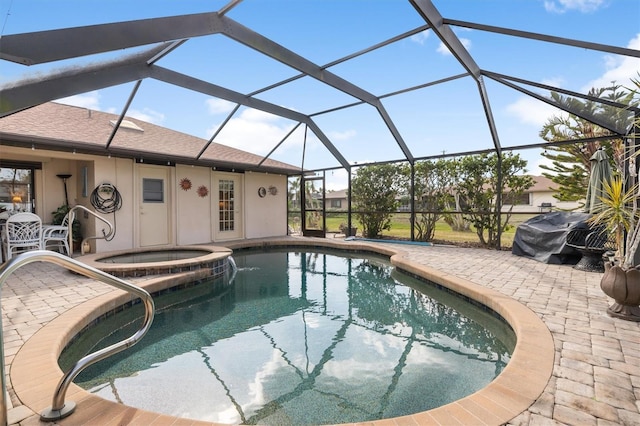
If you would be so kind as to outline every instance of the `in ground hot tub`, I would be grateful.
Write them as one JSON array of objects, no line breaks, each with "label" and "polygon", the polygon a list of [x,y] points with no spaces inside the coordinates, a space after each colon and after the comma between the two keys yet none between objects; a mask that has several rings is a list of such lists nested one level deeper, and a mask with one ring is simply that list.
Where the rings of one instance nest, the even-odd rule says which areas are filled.
[{"label": "in ground hot tub", "polygon": [[84,255],[75,259],[79,261],[120,278],[135,277],[192,271],[209,268],[214,276],[224,273],[228,267],[227,258],[233,253],[230,249],[214,246],[184,246],[175,248],[141,249]]}]

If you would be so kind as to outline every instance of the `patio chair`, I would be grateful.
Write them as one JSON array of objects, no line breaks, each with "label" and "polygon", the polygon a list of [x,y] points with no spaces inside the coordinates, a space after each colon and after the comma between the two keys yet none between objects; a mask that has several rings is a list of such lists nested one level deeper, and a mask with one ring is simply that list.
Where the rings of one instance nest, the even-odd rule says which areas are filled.
[{"label": "patio chair", "polygon": [[12,215],[7,220],[4,226],[2,237],[2,244],[5,250],[5,260],[10,260],[14,255],[24,251],[42,249],[42,223],[40,217],[35,214],[23,212]]},{"label": "patio chair", "polygon": [[47,225],[43,227],[42,246],[43,249],[48,249],[49,246],[56,245],[59,252],[68,256],[71,256],[71,251],[69,243],[69,234],[71,225],[75,218],[75,212],[72,210],[65,215],[61,224],[59,225]]},{"label": "patio chair", "polygon": [[593,228],[574,228],[567,234],[566,245],[574,248],[582,254],[582,258],[574,267],[575,269],[593,272],[604,272],[604,264],[602,256],[607,252],[617,250],[616,243],[608,232],[603,227],[597,227]]}]

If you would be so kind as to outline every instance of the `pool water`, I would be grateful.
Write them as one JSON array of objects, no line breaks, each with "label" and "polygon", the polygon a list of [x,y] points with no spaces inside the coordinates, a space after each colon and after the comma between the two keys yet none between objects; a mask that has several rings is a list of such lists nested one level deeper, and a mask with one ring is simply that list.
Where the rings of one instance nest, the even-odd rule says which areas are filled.
[{"label": "pool water", "polygon": [[[292,425],[358,422],[400,416],[435,408],[468,395],[487,385],[505,368],[515,344],[514,332],[502,321],[485,310],[426,283],[397,272],[382,258],[339,255],[333,252],[241,251],[233,255],[239,270],[231,283],[218,279],[155,298],[159,310],[149,333],[136,346],[86,369],[74,382],[102,397],[139,408],[180,417],[221,423]],[[85,353],[131,335],[139,325],[140,307],[135,307],[102,321],[63,352],[60,362],[64,370]],[[105,335],[111,330],[118,330],[99,343],[93,339]]]}]

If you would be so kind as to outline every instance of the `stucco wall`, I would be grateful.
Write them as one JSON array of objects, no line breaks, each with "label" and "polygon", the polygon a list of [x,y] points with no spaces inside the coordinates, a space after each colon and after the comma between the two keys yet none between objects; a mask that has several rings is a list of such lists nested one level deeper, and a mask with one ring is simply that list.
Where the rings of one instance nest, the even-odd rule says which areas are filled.
[{"label": "stucco wall", "polygon": [[[211,168],[184,166],[186,165],[176,165],[175,181],[174,185],[176,189],[176,198],[177,202],[176,207],[177,245],[184,245],[204,243],[210,242],[212,214],[211,213],[211,202],[210,197],[214,196],[211,189],[207,197],[199,197],[197,190],[202,184],[210,189]],[[180,182],[184,179],[188,179],[191,183],[191,189],[183,189]]]},{"label": "stucco wall", "polygon": [[[115,225],[115,236],[111,241],[95,240],[95,251],[100,252],[134,248],[135,237],[134,232],[134,211],[135,205],[134,194],[133,171],[134,164],[133,160],[100,157],[96,157],[94,164],[94,173],[90,175],[90,184],[88,190],[89,195],[99,184],[110,183],[116,187],[122,199],[122,207],[115,213],[96,213]],[[108,230],[103,222],[96,220],[93,235],[102,235],[102,229]]]},{"label": "stucco wall", "polygon": [[[91,194],[96,187],[103,183],[113,184],[119,192],[122,199],[121,209],[115,213],[96,213],[115,225],[115,237],[110,241],[99,239],[90,241],[92,253],[131,249],[139,246],[138,223],[139,218],[138,201],[135,197],[140,197],[138,167],[133,160],[10,147],[3,146],[0,153],[4,158],[42,163],[42,170],[37,170],[35,175],[36,213],[42,218],[44,223],[50,223],[52,219],[51,213],[64,204],[64,187],[61,179],[56,176],[63,173],[73,175],[67,181],[69,205],[80,204],[92,210]],[[217,172],[212,172],[210,168],[176,165],[172,170],[169,186],[172,194],[168,199],[175,200],[172,206],[171,244],[184,245],[212,242],[212,232],[217,224],[216,212],[211,209],[218,195],[213,184]],[[287,235],[286,209],[287,176],[250,172],[243,175],[241,201],[243,231],[237,238],[254,238]],[[78,218],[82,224],[83,237],[100,235],[108,230],[106,224],[79,210]],[[192,181],[192,189],[188,191],[181,190],[180,181],[186,177]],[[207,186],[210,191],[208,197],[199,197],[196,189],[201,185]],[[257,190],[264,187],[267,195],[260,197]],[[269,188],[277,188],[277,193],[273,196]],[[86,169],[86,185],[84,175]]]},{"label": "stucco wall", "polygon": [[42,219],[44,223],[51,223],[52,217],[51,213],[61,206],[65,204],[64,185],[62,179],[57,177],[58,174],[70,174],[72,175],[67,181],[68,200],[70,205],[74,205],[77,201],[76,165],[74,161],[67,160],[67,159],[52,158],[42,162],[42,177],[44,186],[40,188],[36,188],[36,192],[42,192],[42,198],[41,206],[36,205],[36,212]]},{"label": "stucco wall", "polygon": [[[247,173],[245,176],[245,224],[246,238],[257,238],[286,235],[287,231],[287,177],[279,175],[271,175],[259,173]],[[266,195],[263,197],[258,196],[258,188],[264,187],[267,191]],[[276,195],[272,195],[268,192],[270,187],[274,187],[278,190]]]},{"label": "stucco wall", "polygon": [[[562,210],[574,210],[579,208],[584,203],[576,202],[562,202],[553,197],[554,192],[549,191],[547,192],[537,192],[530,194],[530,205],[517,205],[513,206],[513,212],[534,213],[539,213],[542,203],[551,203],[553,211]],[[503,205],[503,211],[508,211],[511,206],[509,205]],[[544,212],[549,211],[545,207]]]}]

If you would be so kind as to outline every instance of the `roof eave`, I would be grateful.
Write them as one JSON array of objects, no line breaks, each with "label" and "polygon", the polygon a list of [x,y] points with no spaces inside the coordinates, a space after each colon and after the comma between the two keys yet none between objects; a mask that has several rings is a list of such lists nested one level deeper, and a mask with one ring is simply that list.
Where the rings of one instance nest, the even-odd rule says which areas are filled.
[{"label": "roof eave", "polygon": [[302,169],[293,166],[289,167],[282,167],[229,161],[208,159],[197,159],[173,154],[169,155],[147,151],[113,147],[106,149],[102,144],[90,144],[79,142],[4,132],[0,132],[0,145],[63,152],[104,156],[109,155],[113,157],[126,158],[139,161],[141,158],[148,163],[164,164],[168,161],[173,164],[181,164],[215,168],[217,170],[231,170],[281,174],[289,176],[302,174]]}]

